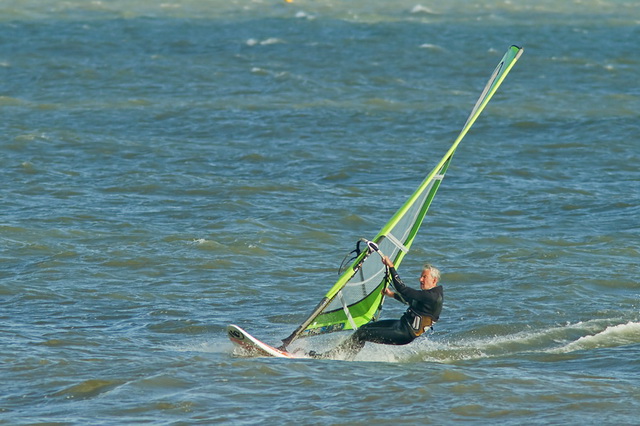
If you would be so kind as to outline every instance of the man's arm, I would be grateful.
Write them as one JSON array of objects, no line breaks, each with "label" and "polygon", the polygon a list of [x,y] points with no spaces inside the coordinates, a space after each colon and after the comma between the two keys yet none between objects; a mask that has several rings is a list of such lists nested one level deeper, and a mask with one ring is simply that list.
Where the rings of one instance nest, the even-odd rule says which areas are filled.
[{"label": "man's arm", "polygon": [[[382,259],[382,263],[389,268],[394,268],[393,262],[392,262],[388,256],[383,256]],[[385,287],[382,292],[385,296],[395,298],[396,294],[391,290],[387,287]]]},{"label": "man's arm", "polygon": [[[395,268],[393,263],[388,256],[383,256],[382,263],[386,265],[389,269],[389,273],[393,280],[395,289],[401,290],[406,287],[400,278]],[[394,292],[387,287],[383,290],[383,294],[388,297],[392,297],[397,300],[405,304],[409,304],[401,295]]]}]

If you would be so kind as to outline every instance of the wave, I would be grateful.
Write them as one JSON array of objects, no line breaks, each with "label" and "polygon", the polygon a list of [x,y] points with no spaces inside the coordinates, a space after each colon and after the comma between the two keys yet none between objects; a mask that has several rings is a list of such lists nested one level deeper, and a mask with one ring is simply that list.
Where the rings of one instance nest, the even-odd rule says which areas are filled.
[{"label": "wave", "polygon": [[466,336],[459,339],[447,339],[429,338],[405,347],[392,348],[369,344],[356,359],[365,361],[412,362],[425,361],[443,363],[450,363],[470,360],[532,355],[548,355],[565,354],[580,351],[587,351],[602,348],[611,348],[640,343],[640,322],[629,322],[611,325],[611,320],[593,320],[536,330],[528,330],[506,335],[498,335],[479,338]]},{"label": "wave", "polygon": [[[465,336],[461,338],[441,339],[437,336],[420,340],[406,346],[397,346],[379,345],[368,343],[365,347],[353,360],[358,361],[406,363],[426,361],[445,364],[472,360],[534,355],[554,355],[605,348],[611,348],[640,343],[640,322],[629,322],[611,325],[611,320],[593,320],[535,330],[528,330],[511,334],[490,336],[480,338]],[[188,351],[233,353],[232,345],[220,345],[201,342],[182,349]],[[317,350],[317,341],[308,341],[304,338],[291,348],[295,352],[307,352],[312,349]],[[320,339],[324,349],[336,346],[345,336]],[[335,360],[345,360],[344,356],[337,356]]]},{"label": "wave", "polygon": [[[611,320],[593,320],[542,329],[524,331],[512,334],[480,337],[445,338],[441,339],[437,336],[419,340],[407,346],[395,346],[369,344],[352,360],[357,361],[402,363],[423,362],[432,362],[444,364],[473,360],[538,355],[554,355],[605,348],[611,348],[640,343],[640,322],[629,322],[610,326]],[[318,350],[319,340],[323,349],[330,348],[338,345],[346,336],[298,340],[291,350],[295,353],[305,353],[311,350]],[[234,353],[232,345],[219,345],[200,342],[183,349],[189,351]],[[345,356],[337,355],[335,360],[346,360]]]},{"label": "wave", "polygon": [[552,351],[556,353],[566,353],[578,351],[602,348],[608,348],[636,344],[640,343],[640,322],[627,322],[629,323],[605,327],[605,329],[595,334],[583,336],[574,341]]}]

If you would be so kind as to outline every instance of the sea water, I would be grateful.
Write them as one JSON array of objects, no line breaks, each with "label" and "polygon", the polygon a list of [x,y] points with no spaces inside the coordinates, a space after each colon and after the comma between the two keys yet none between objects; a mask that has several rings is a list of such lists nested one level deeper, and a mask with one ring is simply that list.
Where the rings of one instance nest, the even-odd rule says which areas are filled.
[{"label": "sea water", "polygon": [[[635,424],[640,416],[640,100],[639,71],[640,10],[636,2],[607,0],[545,1],[305,0],[284,1],[197,0],[139,1],[27,0],[0,2],[0,424],[442,424],[453,423],[546,424]],[[458,150],[421,231],[399,274],[415,287],[423,261],[440,267],[445,291],[444,312],[433,333],[403,348],[368,344],[354,361],[238,358],[224,331],[233,322],[265,341],[276,345],[305,318],[337,278],[338,265],[360,237],[372,238],[449,148],[500,57],[511,44],[523,45],[526,51]],[[335,344],[343,338],[339,333],[322,340],[304,339],[294,343],[300,350]],[[382,318],[399,318],[404,307],[389,300]]]}]

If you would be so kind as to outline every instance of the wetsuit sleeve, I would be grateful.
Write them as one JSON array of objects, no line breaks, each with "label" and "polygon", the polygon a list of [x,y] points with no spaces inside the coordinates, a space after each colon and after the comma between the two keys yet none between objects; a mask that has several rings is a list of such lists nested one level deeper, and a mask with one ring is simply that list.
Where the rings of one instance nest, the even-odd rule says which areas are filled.
[{"label": "wetsuit sleeve", "polygon": [[421,290],[416,290],[406,286],[395,269],[396,268],[390,268],[390,272],[393,282],[394,287],[400,295],[396,294],[395,298],[400,301],[405,303],[409,302],[409,299],[420,299]]}]

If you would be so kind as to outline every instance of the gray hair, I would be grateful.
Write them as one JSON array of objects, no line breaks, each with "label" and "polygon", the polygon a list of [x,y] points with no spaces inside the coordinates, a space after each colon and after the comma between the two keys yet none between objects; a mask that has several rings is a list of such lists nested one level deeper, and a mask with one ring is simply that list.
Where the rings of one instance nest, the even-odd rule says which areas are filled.
[{"label": "gray hair", "polygon": [[440,279],[440,273],[439,269],[428,263],[425,263],[423,267],[423,271],[424,271],[428,270],[433,278],[434,278],[439,281]]}]

